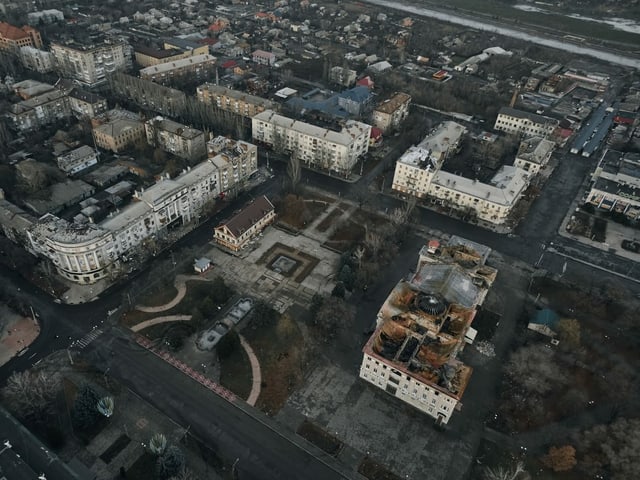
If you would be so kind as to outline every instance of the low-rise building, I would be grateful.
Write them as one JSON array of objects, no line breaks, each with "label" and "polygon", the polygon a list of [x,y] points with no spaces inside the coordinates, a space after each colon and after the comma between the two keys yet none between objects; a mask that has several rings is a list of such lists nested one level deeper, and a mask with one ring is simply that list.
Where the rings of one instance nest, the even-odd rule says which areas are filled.
[{"label": "low-rise building", "polygon": [[559,124],[558,120],[548,117],[527,112],[508,107],[502,107],[499,112],[494,127],[495,130],[503,131],[510,134],[527,136],[539,136],[546,137],[552,134]]},{"label": "low-rise building", "polygon": [[46,9],[46,10],[31,12],[27,14],[28,22],[31,25],[49,24],[65,20],[64,19],[64,15],[62,11],[55,9]]},{"label": "low-rise building", "polygon": [[537,174],[540,170],[546,166],[550,159],[555,147],[555,143],[538,136],[526,138],[521,142],[514,162],[514,166],[520,168],[533,176]]},{"label": "low-rise building", "polygon": [[165,118],[159,116],[149,120],[145,123],[145,127],[147,142],[154,147],[159,147],[168,152],[179,157],[192,161],[202,160],[205,157],[207,152],[204,132],[186,126]]},{"label": "low-rise building", "polygon": [[167,63],[163,63],[141,69],[140,74],[141,78],[165,85],[169,85],[177,82],[186,80],[190,82],[207,80],[215,74],[216,62],[216,57],[206,54],[189,57]]},{"label": "low-rise building", "polygon": [[73,88],[69,93],[68,97],[69,101],[69,105],[72,112],[77,118],[81,118],[85,117],[89,118],[93,118],[107,111],[108,107],[107,100],[103,97],[97,94],[83,90],[79,88]]},{"label": "low-rise building", "polygon": [[329,81],[342,86],[350,87],[354,85],[356,81],[357,75],[357,71],[338,66],[330,68],[329,75]]},{"label": "low-rise building", "polygon": [[104,83],[108,74],[129,68],[131,64],[131,54],[129,44],[123,40],[105,38],[102,42],[82,43],[71,41],[65,43],[59,42],[52,42],[50,49],[55,59],[57,71],[64,76],[74,79],[85,85],[92,86]]},{"label": "low-rise building", "polygon": [[297,158],[306,166],[328,170],[347,175],[361,157],[367,153],[369,145],[371,126],[358,121],[348,120],[341,124],[340,130],[332,130],[292,119],[278,114],[270,109],[252,117],[252,135],[255,141],[271,146],[275,150],[289,153]]},{"label": "low-rise building", "polygon": [[94,143],[99,147],[116,153],[120,152],[134,145],[138,142],[146,139],[145,126],[143,122],[129,118],[116,117],[108,120],[94,127],[93,132]]},{"label": "low-rise building", "polygon": [[512,210],[524,193],[529,184],[529,174],[520,168],[504,165],[487,184],[442,170],[446,158],[457,151],[462,137],[466,130],[462,125],[450,121],[443,123],[420,143],[406,151],[396,163],[392,188],[397,191],[421,198],[429,198],[435,202],[476,216],[480,219],[498,224],[504,223]]},{"label": "low-rise building", "polygon": [[12,105],[7,115],[13,128],[19,131],[30,131],[69,117],[71,113],[69,105],[68,99],[65,93],[57,89],[54,89],[49,91]]},{"label": "low-rise building", "polygon": [[269,225],[275,220],[275,209],[273,205],[266,196],[261,196],[254,200],[233,217],[217,226],[214,231],[214,238],[217,243],[228,249],[236,252],[246,247],[249,241],[265,229]]},{"label": "low-rise building", "polygon": [[209,50],[208,45],[200,45],[193,48],[183,48],[173,47],[158,49],[141,45],[134,46],[134,54],[136,63],[144,68],[161,64],[173,62],[194,56],[208,54]]},{"label": "low-rise building", "polygon": [[586,202],[598,208],[623,214],[630,219],[635,220],[640,219],[640,153],[624,153],[612,150],[605,150],[592,176],[592,184]]},{"label": "low-rise building", "polygon": [[0,50],[12,52],[18,52],[21,47],[29,46],[31,47],[38,48],[42,47],[42,40],[39,31],[34,28],[29,26],[17,27],[6,22],[0,22]]},{"label": "low-rise building", "polygon": [[397,129],[408,115],[411,100],[411,96],[405,93],[400,92],[395,94],[390,98],[385,100],[373,110],[372,118],[374,126],[380,129],[385,133],[391,130]]},{"label": "low-rise building", "polygon": [[454,411],[462,407],[461,400],[471,378],[472,368],[456,358],[466,343],[472,343],[476,333],[471,326],[477,310],[497,276],[497,270],[484,264],[485,254],[475,251],[473,242],[462,243],[436,249],[423,248],[417,270],[411,279],[400,281],[383,304],[377,315],[377,327],[363,349],[363,359],[360,369],[360,378],[429,415],[442,424],[448,423]]},{"label": "low-rise building", "polygon": [[252,53],[252,58],[255,63],[263,65],[271,66],[275,64],[276,60],[276,55],[271,52],[267,52],[263,50],[257,50]]},{"label": "low-rise building", "polygon": [[20,60],[25,68],[41,73],[46,73],[52,71],[54,68],[54,58],[51,53],[31,46],[24,46],[19,49]]},{"label": "low-rise building", "polygon": [[73,175],[98,163],[98,154],[94,149],[86,145],[84,145],[57,157],[57,164],[60,169],[69,175]]},{"label": "low-rise building", "polygon": [[209,83],[197,86],[197,97],[199,101],[209,105],[213,105],[223,110],[232,112],[246,118],[250,118],[259,113],[274,108],[273,102],[258,96],[252,95],[225,87]]}]

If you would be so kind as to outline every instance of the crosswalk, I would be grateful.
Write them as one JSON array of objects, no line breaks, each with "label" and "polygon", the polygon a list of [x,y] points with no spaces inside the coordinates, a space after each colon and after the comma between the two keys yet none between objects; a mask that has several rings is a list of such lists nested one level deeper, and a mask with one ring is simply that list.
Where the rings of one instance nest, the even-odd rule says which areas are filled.
[{"label": "crosswalk", "polygon": [[97,328],[88,333],[83,337],[75,342],[74,341],[74,346],[79,349],[83,349],[86,347],[97,338],[104,332],[102,329]]}]

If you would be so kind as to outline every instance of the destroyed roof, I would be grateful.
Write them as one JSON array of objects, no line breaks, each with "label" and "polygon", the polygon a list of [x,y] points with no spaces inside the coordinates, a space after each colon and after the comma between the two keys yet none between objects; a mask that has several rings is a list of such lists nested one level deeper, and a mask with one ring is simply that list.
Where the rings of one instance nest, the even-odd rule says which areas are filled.
[{"label": "destroyed roof", "polygon": [[425,265],[416,273],[411,281],[412,284],[424,292],[435,293],[441,294],[448,302],[458,304],[468,308],[475,306],[480,298],[481,288],[475,285],[472,278],[461,266],[453,264],[447,264],[443,265]]}]

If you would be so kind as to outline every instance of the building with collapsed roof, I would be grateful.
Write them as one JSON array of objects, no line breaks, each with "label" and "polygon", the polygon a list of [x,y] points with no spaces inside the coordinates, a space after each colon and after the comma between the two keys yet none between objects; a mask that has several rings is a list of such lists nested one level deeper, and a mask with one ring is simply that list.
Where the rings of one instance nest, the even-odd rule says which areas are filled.
[{"label": "building with collapsed roof", "polygon": [[373,111],[372,118],[374,126],[385,132],[391,129],[398,128],[408,115],[411,101],[411,96],[402,92],[398,92],[378,105]]},{"label": "building with collapsed roof", "polygon": [[547,165],[555,148],[555,143],[540,136],[534,136],[525,139],[521,142],[513,165],[527,172],[531,175],[536,175],[543,168]]},{"label": "building with collapsed roof", "polygon": [[442,170],[444,163],[449,156],[456,153],[466,129],[461,125],[452,121],[442,123],[419,144],[408,149],[397,161],[393,179],[392,188],[397,191],[421,198],[431,198],[435,203],[445,206],[449,206],[466,213],[472,213],[479,219],[498,224],[504,223],[513,208],[524,193],[529,184],[529,173],[522,169],[512,166],[503,166],[494,176],[488,184]]},{"label": "building with collapsed roof", "polygon": [[498,272],[484,263],[490,250],[471,242],[459,242],[435,247],[430,244],[421,251],[417,271],[409,281],[401,280],[388,296],[377,315],[377,328],[363,348],[363,359],[360,370],[361,378],[432,417],[440,424],[447,424],[454,411],[462,407],[461,400],[471,378],[472,368],[459,360],[457,356],[466,343],[472,343],[476,333],[471,326],[478,306],[482,303]]}]

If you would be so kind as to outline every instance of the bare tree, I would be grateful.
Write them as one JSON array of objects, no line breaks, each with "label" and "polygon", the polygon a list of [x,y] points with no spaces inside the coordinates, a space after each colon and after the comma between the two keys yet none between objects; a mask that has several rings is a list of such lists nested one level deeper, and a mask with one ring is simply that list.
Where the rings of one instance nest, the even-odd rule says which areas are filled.
[{"label": "bare tree", "polygon": [[323,301],[322,305],[318,310],[315,316],[315,325],[329,338],[335,337],[337,331],[346,325],[350,325],[353,321],[355,314],[354,309],[341,298],[335,296],[331,296]]},{"label": "bare tree", "polygon": [[526,474],[526,471],[522,462],[517,462],[516,465],[505,467],[499,467],[495,468],[488,467],[484,470],[483,479],[486,480],[519,480],[522,474]]},{"label": "bare tree", "polygon": [[51,412],[54,400],[61,386],[61,376],[57,373],[46,373],[42,371],[33,371],[30,370],[22,372],[15,372],[8,378],[7,383],[2,392],[4,398],[10,406],[20,417],[25,419],[40,420]]},{"label": "bare tree", "polygon": [[370,250],[372,257],[377,257],[378,253],[384,244],[385,240],[383,236],[379,231],[375,231],[371,230],[365,225],[365,246]]},{"label": "bare tree", "polygon": [[541,460],[544,465],[554,471],[554,472],[569,471],[573,469],[577,463],[576,456],[576,451],[574,447],[570,445],[564,445],[566,446],[557,447],[551,446],[547,455],[543,456]]},{"label": "bare tree", "polygon": [[564,369],[559,366],[554,356],[554,352],[541,343],[535,345],[525,346],[514,352],[505,367],[505,371],[512,381],[519,385],[528,392],[543,395],[556,388],[567,385],[568,379],[567,374]]},{"label": "bare tree", "polygon": [[301,178],[301,168],[300,161],[297,156],[292,154],[289,158],[287,169],[287,173],[290,181],[291,191],[295,193]]}]

